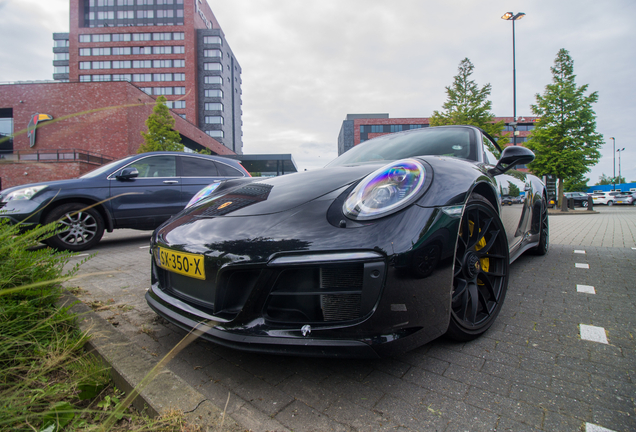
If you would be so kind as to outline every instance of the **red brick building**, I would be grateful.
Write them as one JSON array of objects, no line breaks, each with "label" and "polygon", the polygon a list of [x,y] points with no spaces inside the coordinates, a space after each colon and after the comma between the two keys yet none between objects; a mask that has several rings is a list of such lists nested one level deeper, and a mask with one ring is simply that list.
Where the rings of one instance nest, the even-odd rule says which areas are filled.
[{"label": "red brick building", "polygon": [[[2,189],[23,184],[76,177],[85,173],[104,163],[136,153],[143,140],[140,132],[146,130],[145,121],[152,112],[156,100],[128,82],[74,83],[0,84],[0,142],[0,185]],[[191,123],[173,113],[175,120],[175,129],[179,131],[186,147],[196,151],[207,147],[214,155],[236,155],[233,151],[224,146]],[[32,145],[26,130],[34,114],[48,114],[52,120],[39,122]]]}]

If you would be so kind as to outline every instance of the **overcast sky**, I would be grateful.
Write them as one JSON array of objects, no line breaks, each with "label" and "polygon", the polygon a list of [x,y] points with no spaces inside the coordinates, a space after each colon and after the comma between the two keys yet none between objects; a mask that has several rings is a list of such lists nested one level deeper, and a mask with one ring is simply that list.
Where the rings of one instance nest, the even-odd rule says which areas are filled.
[{"label": "overcast sky", "polygon": [[[532,115],[530,106],[552,78],[550,70],[559,49],[566,48],[572,56],[578,85],[589,84],[589,91],[599,92],[599,102],[593,106],[597,114],[597,129],[604,137],[603,157],[588,175],[592,185],[602,173],[611,176],[613,172],[612,136],[616,138],[616,148],[626,148],[621,158],[621,174],[629,181],[636,181],[636,147],[634,137],[636,118],[636,87],[633,82],[636,69],[636,0],[492,0],[486,1],[463,0],[208,0],[243,70],[243,140],[245,153],[291,153],[300,170],[319,168],[337,156],[337,136],[347,113],[388,113],[392,117],[428,117],[446,101],[445,87],[451,84],[460,61],[468,56],[475,67],[473,77],[480,86],[490,83],[492,87],[493,114],[512,117],[512,24],[499,18],[505,12],[526,12],[526,17],[516,22],[517,116]],[[52,32],[68,32],[68,0],[0,0],[0,82],[52,79]],[[616,153],[616,175],[619,160]]]}]

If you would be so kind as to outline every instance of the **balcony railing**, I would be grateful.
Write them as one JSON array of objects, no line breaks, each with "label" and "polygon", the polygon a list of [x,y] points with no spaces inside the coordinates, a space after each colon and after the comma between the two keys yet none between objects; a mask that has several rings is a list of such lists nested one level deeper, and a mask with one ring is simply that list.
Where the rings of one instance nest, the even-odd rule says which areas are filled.
[{"label": "balcony railing", "polygon": [[0,154],[0,160],[5,161],[18,161],[41,162],[58,162],[79,161],[97,165],[102,165],[115,160],[116,158],[88,151],[84,150],[68,149],[62,149],[58,150],[37,150],[15,151],[11,153]]}]

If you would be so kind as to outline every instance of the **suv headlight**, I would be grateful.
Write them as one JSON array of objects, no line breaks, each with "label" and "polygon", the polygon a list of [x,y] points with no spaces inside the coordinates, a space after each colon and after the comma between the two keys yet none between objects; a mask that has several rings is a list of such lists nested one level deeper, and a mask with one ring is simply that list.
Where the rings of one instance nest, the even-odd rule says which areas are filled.
[{"label": "suv headlight", "polygon": [[355,187],[343,204],[343,212],[347,217],[358,220],[368,220],[383,217],[399,210],[410,204],[419,197],[419,193],[423,188],[425,183],[426,171],[422,163],[414,159],[403,159],[386,165],[367,176]]},{"label": "suv headlight", "polygon": [[32,186],[23,188],[13,191],[9,193],[4,197],[4,201],[19,200],[29,200],[36,194],[40,191],[46,188],[49,185],[40,185],[38,186]]}]

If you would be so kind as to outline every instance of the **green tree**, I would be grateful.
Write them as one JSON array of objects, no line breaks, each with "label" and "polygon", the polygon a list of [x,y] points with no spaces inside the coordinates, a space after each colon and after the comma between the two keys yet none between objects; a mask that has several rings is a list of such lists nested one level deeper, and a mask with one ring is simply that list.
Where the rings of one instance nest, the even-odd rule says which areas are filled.
[{"label": "green tree", "polygon": [[[508,141],[508,137],[502,137],[502,132],[504,128],[504,121],[493,123],[494,114],[490,112],[493,103],[488,100],[491,93],[491,85],[487,84],[480,88],[475,81],[470,79],[474,69],[473,63],[466,57],[459,65],[457,74],[452,85],[446,87],[447,99],[443,106],[443,112],[434,111],[430,121],[430,126],[455,125],[473,125],[481,128],[497,140],[498,144],[503,147]],[[500,155],[496,149],[491,149],[495,154]]]},{"label": "green tree", "polygon": [[148,128],[148,132],[142,131],[141,134],[144,139],[144,144],[139,147],[138,153],[142,153],[156,151],[183,151],[184,147],[181,143],[181,136],[174,128],[175,121],[166,105],[166,100],[165,96],[159,96],[156,101],[153,111],[146,121],[146,125]]},{"label": "green tree", "polygon": [[526,146],[535,152],[536,158],[529,166],[533,173],[540,176],[552,174],[558,178],[558,194],[559,206],[564,190],[564,180],[578,178],[590,170],[590,167],[597,163],[601,155],[599,150],[603,143],[603,136],[596,132],[596,115],[591,105],[598,101],[598,93],[594,92],[586,96],[588,85],[576,86],[573,70],[573,61],[567,50],[561,49],[557,54],[554,65],[551,69],[553,76],[553,83],[547,85],[543,95],[536,94],[537,105],[532,105],[532,112],[540,117]]},{"label": "green tree", "polygon": [[570,177],[564,181],[564,187],[566,192],[586,192],[588,188],[587,183],[589,182],[589,178],[584,177],[583,175],[580,175],[576,177]]},{"label": "green tree", "polygon": [[616,185],[624,183],[627,183],[625,178],[621,176],[613,177],[606,176],[603,172],[602,174],[599,178],[599,181],[594,185],[612,185],[616,184]]},{"label": "green tree", "polygon": [[520,196],[520,190],[515,184],[511,183],[509,185],[509,196],[513,197],[517,197]]}]

